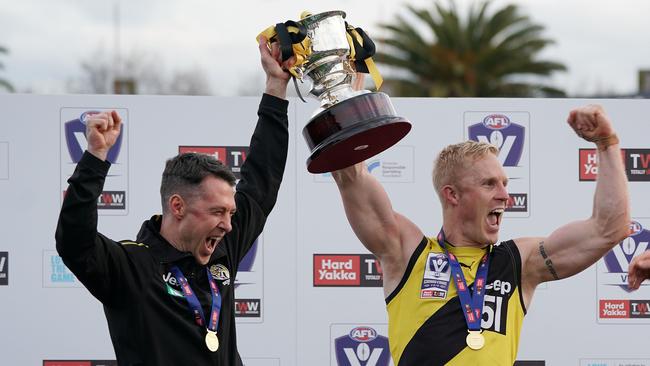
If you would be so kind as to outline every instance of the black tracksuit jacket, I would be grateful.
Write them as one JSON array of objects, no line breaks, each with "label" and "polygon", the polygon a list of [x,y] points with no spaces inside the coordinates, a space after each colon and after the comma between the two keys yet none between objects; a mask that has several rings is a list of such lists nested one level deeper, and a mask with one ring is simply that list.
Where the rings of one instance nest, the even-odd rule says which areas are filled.
[{"label": "black tracksuit jacket", "polygon": [[237,348],[234,309],[234,284],[238,265],[262,230],[267,217],[274,206],[286,163],[288,140],[287,101],[265,94],[262,98],[258,112],[259,119],[251,140],[248,156],[242,167],[235,197],[237,210],[232,219],[232,229],[217,246],[207,266],[212,272],[222,296],[222,304],[217,331],[220,344],[217,352],[209,352],[204,341],[206,329],[196,324],[184,297],[179,297],[181,290],[169,269],[173,265],[178,265],[199,299],[206,317],[210,314],[211,297],[205,266],[198,264],[190,253],[179,252],[159,234],[161,217],[155,216],[144,222],[136,240],[116,242],[97,232],[97,200],[102,191],[110,163],[98,159],[86,152],[68,181],[69,185],[62,207],[56,232],[56,247],[65,264],[103,305],[117,359],[119,365],[179,366],[184,365],[242,365]]}]

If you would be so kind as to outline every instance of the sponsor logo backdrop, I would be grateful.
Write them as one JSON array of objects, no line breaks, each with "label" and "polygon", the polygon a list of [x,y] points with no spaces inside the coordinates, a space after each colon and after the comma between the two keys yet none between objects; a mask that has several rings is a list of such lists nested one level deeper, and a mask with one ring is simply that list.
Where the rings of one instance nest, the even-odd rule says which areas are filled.
[{"label": "sponsor logo backdrop", "polygon": [[[126,121],[119,146],[108,155],[112,165],[100,203],[99,231],[114,239],[134,239],[142,221],[160,212],[159,183],[165,160],[184,149],[215,155],[239,174],[256,120],[258,98],[113,96],[57,96],[0,95],[0,108],[11,122],[0,140],[0,196],[2,200],[0,240],[0,322],[8,331],[0,332],[0,365],[107,366],[115,359],[101,304],[88,293],[60,260],[52,238],[66,183],[85,147],[84,119],[95,111],[116,109]],[[278,201],[255,248],[242,263],[235,282],[239,348],[246,366],[390,365],[381,265],[361,244],[348,225],[332,175],[311,175],[304,168],[309,152],[300,133],[317,104],[291,99],[289,110],[290,141],[287,165]],[[396,146],[366,161],[368,170],[383,183],[395,210],[407,216],[428,235],[436,235],[441,223],[440,206],[431,183],[432,160],[443,146],[469,138],[496,143],[509,178],[510,199],[501,234],[503,240],[527,235],[546,236],[563,223],[589,217],[598,164],[592,144],[579,140],[566,124],[567,113],[573,107],[594,101],[563,99],[392,99],[397,113],[413,121],[413,131]],[[574,278],[549,284],[536,293],[524,324],[518,357],[529,365],[650,365],[646,325],[650,318],[650,287],[646,282],[638,292],[627,291],[624,271],[632,257],[648,249],[650,222],[650,185],[649,100],[600,100],[614,121],[620,138],[629,185],[635,232],[597,263]],[[35,334],[48,342],[33,342]]]}]

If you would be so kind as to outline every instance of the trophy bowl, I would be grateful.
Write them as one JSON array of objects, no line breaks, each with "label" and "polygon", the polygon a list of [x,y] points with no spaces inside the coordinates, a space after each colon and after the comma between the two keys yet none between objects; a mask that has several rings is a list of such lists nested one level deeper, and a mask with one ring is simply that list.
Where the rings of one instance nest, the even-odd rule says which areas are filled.
[{"label": "trophy bowl", "polygon": [[[296,22],[292,21],[277,24],[273,29],[281,43],[292,43],[292,50],[298,61],[290,71],[300,82],[307,78],[312,84],[309,94],[320,100],[320,106],[314,113],[301,132],[311,152],[306,162],[308,171],[312,173],[323,173],[342,169],[363,161],[391,147],[404,137],[411,130],[411,124],[407,119],[397,116],[388,95],[384,93],[365,90],[353,90],[352,83],[356,72],[370,72],[378,89],[381,82],[370,57],[374,52],[374,45],[362,29],[349,26],[344,19],[346,15],[343,11],[330,11],[307,16]],[[293,34],[287,34],[287,29],[291,29]]]}]

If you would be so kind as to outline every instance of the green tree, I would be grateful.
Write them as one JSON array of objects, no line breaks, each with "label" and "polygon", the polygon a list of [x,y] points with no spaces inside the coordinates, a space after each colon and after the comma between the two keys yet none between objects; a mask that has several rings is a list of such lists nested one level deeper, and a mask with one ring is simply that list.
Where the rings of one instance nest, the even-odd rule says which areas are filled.
[{"label": "green tree", "polygon": [[[0,78],[0,88],[4,88],[12,93],[14,90],[13,86],[6,80]],[[9,50],[4,47],[0,46],[0,55],[3,54],[7,54]],[[1,61],[0,64],[0,70],[4,70],[4,65]]]},{"label": "green tree", "polygon": [[543,26],[532,23],[528,16],[522,15],[516,5],[508,5],[488,15],[489,0],[470,7],[466,20],[461,19],[454,1],[450,0],[449,7],[444,7],[440,1],[435,1],[431,10],[414,8],[408,5],[408,19],[398,15],[393,23],[379,24],[386,34],[385,38],[378,40],[381,46],[376,57],[378,62],[392,67],[398,76],[386,77],[386,85],[394,95],[414,97],[516,97],[539,96],[565,96],[563,91],[538,82],[543,78],[557,71],[565,71],[566,67],[561,63],[538,59],[538,53],[554,41],[542,37]]}]

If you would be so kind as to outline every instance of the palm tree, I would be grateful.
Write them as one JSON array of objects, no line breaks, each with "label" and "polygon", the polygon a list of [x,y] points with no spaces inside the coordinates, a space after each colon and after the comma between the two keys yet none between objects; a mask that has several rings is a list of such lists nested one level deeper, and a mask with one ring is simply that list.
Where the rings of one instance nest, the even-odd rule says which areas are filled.
[{"label": "palm tree", "polygon": [[[13,86],[7,81],[3,79],[0,78],[0,87],[2,87],[6,89],[11,92],[15,91],[14,90]],[[4,47],[0,46],[0,54],[7,54],[8,52],[8,50]],[[0,70],[4,69],[4,65],[0,62]]]},{"label": "palm tree", "polygon": [[[521,15],[516,5],[508,5],[491,14],[487,14],[489,0],[472,6],[466,20],[461,20],[453,0],[448,8],[443,7],[439,1],[435,1],[432,10],[418,9],[408,5],[409,15],[414,17],[415,23],[400,16],[391,24],[379,24],[390,35],[378,41],[386,48],[376,56],[377,61],[401,71],[402,76],[386,77],[386,85],[395,96],[480,97],[564,96],[564,91],[534,81],[557,71],[565,71],[566,67],[561,63],[537,59],[537,53],[554,41],[540,36],[544,27],[531,22],[528,16]],[[431,36],[420,33],[423,25],[431,32]]]}]

